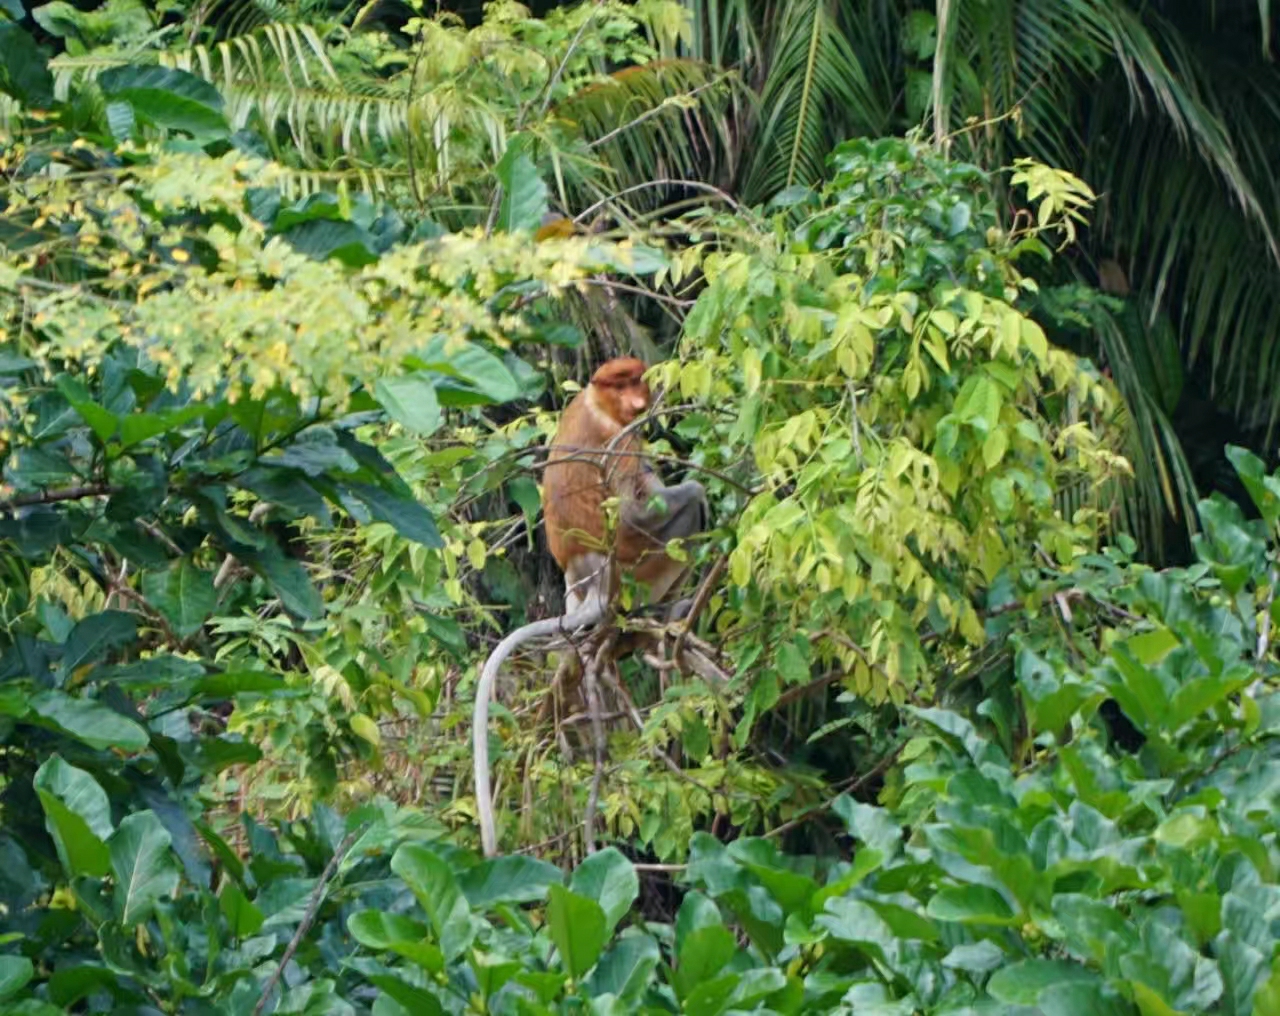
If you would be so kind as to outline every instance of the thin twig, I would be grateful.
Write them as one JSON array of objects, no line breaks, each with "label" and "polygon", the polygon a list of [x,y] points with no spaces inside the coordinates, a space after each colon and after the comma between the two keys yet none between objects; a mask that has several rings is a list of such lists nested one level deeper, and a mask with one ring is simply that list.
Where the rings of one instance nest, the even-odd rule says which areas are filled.
[{"label": "thin twig", "polygon": [[682,628],[676,637],[671,656],[678,661],[686,639],[710,597],[712,589],[719,580],[727,564],[727,553],[722,555],[705,575],[696,592]]},{"label": "thin twig", "polygon": [[363,830],[362,827],[351,831],[344,837],[323,871],[313,891],[306,910],[294,934],[282,955],[279,965],[265,986],[252,1012],[252,1016],[259,1016],[298,948],[303,938],[313,923],[323,900],[328,882],[333,876],[342,860]]},{"label": "thin twig", "polygon": [[614,641],[613,636],[603,639],[593,659],[583,665],[583,683],[592,722],[594,760],[593,765],[593,775],[584,818],[584,837],[586,854],[595,853],[595,823],[604,768],[605,740],[598,686],[597,675]]},{"label": "thin twig", "polygon": [[633,192],[648,189],[678,186],[709,193],[721,199],[738,212],[744,211],[740,204],[730,195],[722,189],[698,180],[675,178],[663,178],[655,180],[651,180],[625,188],[595,203],[576,215],[573,221],[579,223],[590,218],[593,213],[616,199]]},{"label": "thin twig", "polygon": [[411,193],[420,209],[425,208],[425,203],[419,187],[415,158],[412,124],[413,112],[413,91],[416,84],[419,66],[426,47],[425,28],[420,34],[405,99],[406,125],[408,129],[405,136],[406,143],[407,165]]},{"label": "thin twig", "polygon": [[889,768],[898,757],[905,745],[905,741],[891,750],[869,771],[864,774],[849,778],[835,785],[836,794],[824,802],[808,809],[793,819],[764,833],[762,838],[771,838],[779,836],[797,827],[816,815],[830,809],[841,795],[853,792]]}]

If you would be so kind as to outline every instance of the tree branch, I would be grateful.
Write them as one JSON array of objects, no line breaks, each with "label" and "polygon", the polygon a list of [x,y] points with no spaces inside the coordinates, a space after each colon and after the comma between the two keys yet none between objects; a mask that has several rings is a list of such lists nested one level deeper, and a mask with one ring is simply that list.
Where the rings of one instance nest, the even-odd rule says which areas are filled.
[{"label": "tree branch", "polygon": [[0,500],[0,512],[36,505],[49,504],[91,497],[109,496],[117,492],[119,488],[105,483],[93,483],[16,495],[10,498]]},{"label": "tree branch", "polygon": [[295,954],[302,940],[313,923],[325,895],[325,890],[341,862],[363,829],[362,827],[348,833],[341,842],[323,871],[313,891],[306,910],[293,936],[282,955],[279,965],[267,982],[252,1012],[252,1016],[259,1016],[283,975],[285,969]]}]

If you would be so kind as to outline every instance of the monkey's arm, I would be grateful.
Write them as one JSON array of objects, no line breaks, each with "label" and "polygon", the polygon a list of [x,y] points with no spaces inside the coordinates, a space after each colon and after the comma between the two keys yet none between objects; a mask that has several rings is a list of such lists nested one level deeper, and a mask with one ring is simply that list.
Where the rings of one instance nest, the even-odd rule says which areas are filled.
[{"label": "monkey's arm", "polygon": [[647,469],[637,477],[635,494],[621,505],[621,523],[661,543],[677,538],[688,538],[704,530],[708,513],[705,490],[701,483],[692,480],[671,486],[663,486],[655,472]]}]

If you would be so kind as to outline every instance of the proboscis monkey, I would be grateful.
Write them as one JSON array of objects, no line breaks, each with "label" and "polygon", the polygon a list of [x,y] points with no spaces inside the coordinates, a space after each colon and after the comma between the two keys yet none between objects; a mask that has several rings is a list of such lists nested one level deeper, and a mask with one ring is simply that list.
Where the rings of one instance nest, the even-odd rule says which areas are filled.
[{"label": "proboscis monkey", "polygon": [[[669,557],[664,548],[670,539],[691,537],[704,529],[707,511],[704,487],[694,480],[667,487],[643,461],[639,436],[633,431],[618,437],[649,406],[650,394],[641,360],[621,357],[604,363],[564,411],[549,453],[544,476],[544,516],[549,547],[566,579],[566,614],[525,625],[503,638],[483,666],[477,687],[473,718],[474,777],[483,853],[491,858],[496,852],[496,833],[492,807],[487,736],[488,705],[501,664],[518,646],[532,639],[578,629],[599,623],[617,591],[622,570],[628,570],[647,591],[649,604],[661,603],[685,576],[689,565]],[[607,546],[602,502],[615,496],[620,502],[612,549]]]}]

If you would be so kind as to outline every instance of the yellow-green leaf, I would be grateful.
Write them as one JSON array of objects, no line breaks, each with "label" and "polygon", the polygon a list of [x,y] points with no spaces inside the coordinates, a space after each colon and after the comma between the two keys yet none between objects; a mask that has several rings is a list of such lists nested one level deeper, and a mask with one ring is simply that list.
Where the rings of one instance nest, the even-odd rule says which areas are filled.
[{"label": "yellow-green leaf", "polygon": [[992,469],[1000,463],[1008,447],[1008,434],[1006,428],[998,427],[989,433],[984,443],[982,452],[984,463],[988,469]]},{"label": "yellow-green leaf", "polygon": [[1048,343],[1046,335],[1040,325],[1029,318],[1022,318],[1021,323],[1021,336],[1022,342],[1039,361],[1044,361],[1048,354]]},{"label": "yellow-green leaf", "polygon": [[743,352],[742,363],[745,390],[747,394],[753,394],[758,390],[762,379],[762,362],[760,356],[754,348],[749,347]]},{"label": "yellow-green leaf", "polygon": [[376,723],[368,716],[362,713],[354,713],[349,720],[352,732],[377,748],[380,743],[380,731]]}]

